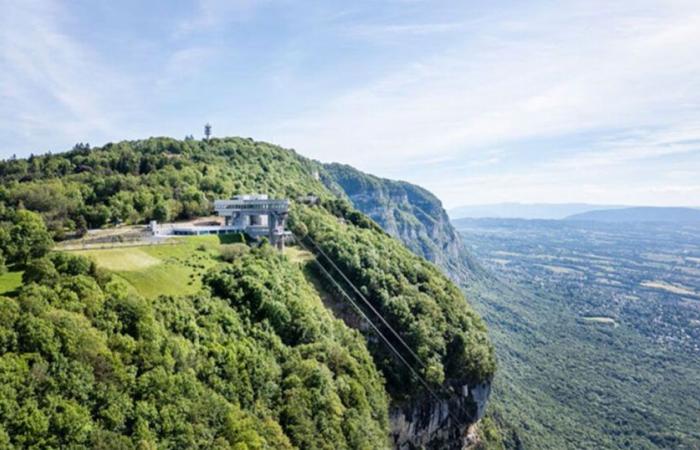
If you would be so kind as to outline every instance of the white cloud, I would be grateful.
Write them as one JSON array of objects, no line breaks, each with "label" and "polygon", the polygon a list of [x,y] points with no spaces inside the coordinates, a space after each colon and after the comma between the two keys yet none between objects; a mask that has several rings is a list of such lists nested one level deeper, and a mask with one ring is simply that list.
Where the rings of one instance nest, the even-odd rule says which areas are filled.
[{"label": "white cloud", "polygon": [[198,0],[196,3],[196,11],[194,16],[182,22],[177,31],[182,34],[208,30],[222,26],[228,23],[249,20],[254,14],[258,8],[269,3],[273,0]]},{"label": "white cloud", "polygon": [[504,16],[488,21],[478,30],[438,55],[425,57],[364,87],[357,88],[331,99],[317,109],[282,123],[276,130],[275,141],[288,143],[324,160],[340,159],[369,170],[384,171],[406,159],[449,156],[459,158],[488,146],[509,144],[522,139],[561,136],[588,131],[648,127],[674,127],[678,120],[686,122],[700,119],[700,58],[700,5],[695,2],[645,2],[631,3],[581,2],[553,10],[542,10],[523,16],[525,9],[513,11],[513,17]]},{"label": "white cloud", "polygon": [[469,24],[461,22],[438,22],[434,23],[419,23],[397,24],[376,24],[372,25],[366,24],[362,24],[345,27],[345,32],[350,37],[374,40],[379,39],[404,38],[408,35],[419,36],[439,34],[451,32],[464,29]]},{"label": "white cloud", "polygon": [[633,134],[607,139],[595,144],[592,150],[579,152],[571,156],[553,160],[548,167],[553,170],[578,170],[617,166],[634,162],[675,155],[693,153],[700,153],[700,124],[693,123],[669,126],[660,130],[651,130],[645,129]]},{"label": "white cloud", "polygon": [[[181,5],[163,16],[163,28],[189,14],[171,36],[133,35],[133,44],[148,50],[114,56],[109,40],[89,41],[93,25],[68,16],[69,5],[45,0],[30,0],[3,8],[0,18],[0,142],[14,147],[5,153],[65,148],[76,141],[99,142],[158,134],[187,135],[194,121],[215,120],[215,129],[268,139],[320,159],[346,162],[378,174],[415,181],[435,191],[449,205],[505,200],[538,201],[664,202],[687,203],[698,194],[695,174],[700,172],[700,2],[680,0],[517,2],[504,9],[496,6],[394,1],[331,5],[283,0],[199,0],[194,13]],[[200,95],[206,83],[235,86],[210,97]],[[142,65],[144,55],[156,57]]]},{"label": "white cloud", "polygon": [[173,52],[168,56],[167,61],[162,71],[162,75],[156,80],[155,85],[156,89],[165,94],[173,94],[177,92],[181,83],[195,78],[206,70],[208,65],[218,55],[218,50],[212,47],[204,46],[189,46],[177,50]]},{"label": "white cloud", "polygon": [[3,133],[17,133],[20,139],[30,141],[33,135],[52,134],[58,142],[68,139],[74,142],[81,141],[87,137],[109,133],[115,125],[115,100],[119,99],[121,111],[131,96],[131,90],[127,81],[107,69],[89,49],[62,32],[58,22],[64,19],[61,8],[55,2],[40,0],[31,0],[3,8],[0,20],[1,37],[0,56],[3,69],[0,73],[0,91],[3,101],[0,111]]}]

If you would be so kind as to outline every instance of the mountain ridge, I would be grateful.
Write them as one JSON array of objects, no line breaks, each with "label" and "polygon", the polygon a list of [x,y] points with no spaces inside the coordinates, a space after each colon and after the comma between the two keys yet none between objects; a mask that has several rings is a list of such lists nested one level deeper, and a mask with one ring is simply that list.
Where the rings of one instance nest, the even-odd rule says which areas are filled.
[{"label": "mountain ridge", "polygon": [[687,207],[630,207],[626,208],[619,208],[604,210],[594,210],[572,215],[565,218],[565,220],[572,221],[622,222],[674,222],[679,223],[700,222],[700,209]]},{"label": "mountain ridge", "polygon": [[365,173],[348,165],[333,163],[324,165],[324,175],[322,179],[331,189],[348,198],[356,208],[366,214],[381,226],[386,232],[402,241],[409,249],[439,266],[443,272],[457,282],[462,283],[484,274],[483,268],[467,250],[459,234],[453,226],[439,199],[429,191],[419,186],[403,181],[390,180]]},{"label": "mountain ridge", "polygon": [[507,202],[503,203],[476,205],[468,205],[451,208],[448,212],[451,219],[456,220],[462,218],[511,218],[534,219],[562,219],[574,214],[594,210],[621,208],[623,206],[613,205],[602,205],[583,203],[523,203]]}]

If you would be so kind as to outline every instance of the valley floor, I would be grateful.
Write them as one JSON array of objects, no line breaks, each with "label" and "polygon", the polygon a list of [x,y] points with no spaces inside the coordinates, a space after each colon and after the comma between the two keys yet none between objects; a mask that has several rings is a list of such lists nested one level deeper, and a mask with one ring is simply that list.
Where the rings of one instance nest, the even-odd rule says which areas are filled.
[{"label": "valley floor", "polygon": [[[462,225],[463,236],[475,252],[498,277],[473,284],[468,293],[487,321],[498,352],[501,367],[495,384],[493,411],[517,431],[518,437],[510,436],[511,444],[519,439],[529,448],[699,448],[700,443],[700,356],[697,351],[698,339],[691,322],[697,313],[684,293],[640,285],[646,279],[665,280],[679,285],[700,286],[700,278],[681,268],[692,266],[700,246],[691,249],[700,239],[700,232],[665,233],[663,240],[634,238],[655,235],[653,231],[631,228],[573,230],[558,222],[540,221],[474,220]],[[687,266],[679,265],[678,257],[687,262]]]}]

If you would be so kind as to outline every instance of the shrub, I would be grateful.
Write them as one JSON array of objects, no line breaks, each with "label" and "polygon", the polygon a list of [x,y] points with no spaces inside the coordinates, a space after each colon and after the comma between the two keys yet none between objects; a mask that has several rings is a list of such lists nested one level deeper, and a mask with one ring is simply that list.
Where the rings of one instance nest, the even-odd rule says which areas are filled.
[{"label": "shrub", "polygon": [[237,259],[245,255],[250,251],[249,247],[245,244],[241,243],[235,243],[233,244],[225,244],[220,246],[220,252],[222,260],[228,262],[232,262]]}]

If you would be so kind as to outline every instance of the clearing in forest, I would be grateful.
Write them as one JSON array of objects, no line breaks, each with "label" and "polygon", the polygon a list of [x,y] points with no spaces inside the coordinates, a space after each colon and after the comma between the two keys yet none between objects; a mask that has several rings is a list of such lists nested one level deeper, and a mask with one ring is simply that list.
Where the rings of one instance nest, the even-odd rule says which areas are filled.
[{"label": "clearing in forest", "polygon": [[106,249],[84,250],[75,253],[94,259],[99,267],[110,270],[131,285],[140,294],[148,298],[155,298],[161,295],[181,295],[194,294],[201,289],[201,276],[209,269],[219,263],[219,248],[222,241],[216,236],[198,236],[178,239],[175,244],[155,245]]}]

